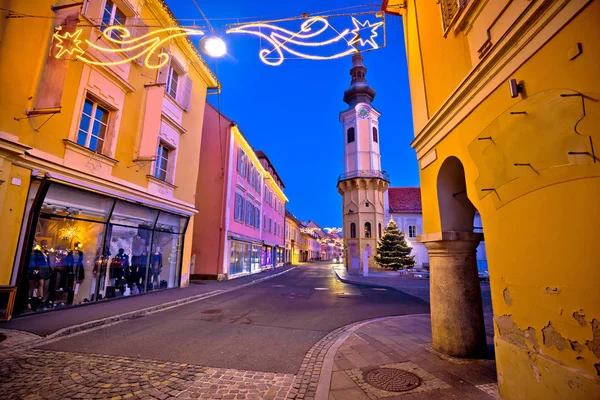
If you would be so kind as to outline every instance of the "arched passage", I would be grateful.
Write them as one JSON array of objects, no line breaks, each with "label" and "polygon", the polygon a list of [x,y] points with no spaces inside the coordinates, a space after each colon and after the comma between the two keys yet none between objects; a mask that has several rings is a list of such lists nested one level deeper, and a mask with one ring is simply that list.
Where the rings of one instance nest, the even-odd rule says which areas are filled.
[{"label": "arched passage", "polygon": [[442,163],[437,180],[438,201],[441,225],[441,232],[425,235],[423,242],[428,250],[430,262],[430,293],[432,332],[432,346],[438,351],[452,356],[463,357],[482,355],[486,353],[486,339],[481,298],[481,291],[477,266],[476,249],[483,237],[482,233],[473,233],[474,219],[476,210],[467,195],[465,173],[461,161],[455,157],[449,157]]}]

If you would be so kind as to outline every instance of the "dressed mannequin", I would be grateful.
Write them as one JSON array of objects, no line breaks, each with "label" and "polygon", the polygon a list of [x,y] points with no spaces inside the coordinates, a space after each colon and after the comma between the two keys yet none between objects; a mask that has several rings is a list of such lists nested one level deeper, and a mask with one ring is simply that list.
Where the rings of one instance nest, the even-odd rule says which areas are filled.
[{"label": "dressed mannequin", "polygon": [[[108,275],[108,257],[110,257],[110,252],[107,251],[106,258],[102,252],[102,248],[98,247],[94,260],[94,266],[92,272],[92,281],[90,287],[90,298],[93,302],[95,298],[96,285],[98,277],[99,276],[103,277],[104,275]],[[99,293],[98,297],[101,301],[104,295],[105,286],[104,278],[100,278],[103,280],[100,282]]]},{"label": "dressed mannequin", "polygon": [[160,275],[162,271],[162,257],[161,248],[157,247],[155,251],[151,256],[150,261],[150,268],[151,280],[150,282],[152,290],[158,288],[160,284]]},{"label": "dressed mannequin", "polygon": [[29,301],[27,306],[28,310],[32,308],[32,301],[35,295],[40,306],[44,302],[46,282],[49,282],[50,274],[50,264],[49,253],[47,249],[47,241],[43,239],[39,246],[35,241],[34,244],[27,276],[29,283]]},{"label": "dressed mannequin", "polygon": [[124,282],[128,270],[130,265],[129,262],[129,256],[125,252],[124,248],[120,248],[117,255],[114,256],[111,262],[111,279],[113,279],[113,286],[121,286]]}]

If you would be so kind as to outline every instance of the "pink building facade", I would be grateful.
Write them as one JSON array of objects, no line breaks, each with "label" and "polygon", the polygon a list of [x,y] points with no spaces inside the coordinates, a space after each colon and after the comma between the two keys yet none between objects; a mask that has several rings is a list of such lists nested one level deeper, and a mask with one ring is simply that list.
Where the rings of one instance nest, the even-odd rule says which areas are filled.
[{"label": "pink building facade", "polygon": [[235,123],[221,114],[213,107],[207,104],[203,129],[200,170],[196,187],[196,206],[199,212],[195,225],[193,244],[193,259],[192,278],[224,280],[259,272],[263,270],[283,265],[285,203],[287,199],[283,192],[284,185],[266,155],[259,151],[254,151]]}]

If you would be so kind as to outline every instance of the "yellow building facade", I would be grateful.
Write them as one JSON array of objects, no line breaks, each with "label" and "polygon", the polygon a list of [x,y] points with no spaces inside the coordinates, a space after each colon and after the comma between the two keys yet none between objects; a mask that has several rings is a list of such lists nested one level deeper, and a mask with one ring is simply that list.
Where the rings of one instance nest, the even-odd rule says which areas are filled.
[{"label": "yellow building facade", "polygon": [[286,257],[285,262],[296,266],[300,260],[300,242],[301,224],[296,218],[293,214],[286,210],[285,223],[285,239]]},{"label": "yellow building facade", "polygon": [[480,237],[473,233],[473,215],[476,209],[481,214],[488,258],[494,318],[494,338],[500,394],[504,399],[600,399],[600,293],[596,286],[600,279],[600,253],[598,227],[600,223],[600,162],[598,150],[600,143],[600,50],[600,1],[451,1],[385,0],[383,10],[403,18],[415,133],[413,145],[419,161],[423,208],[424,234],[419,238],[429,249],[431,269],[431,302],[433,345],[438,351],[460,357],[479,353],[485,345],[481,302],[469,300],[480,295],[473,253]]},{"label": "yellow building facade", "polygon": [[[81,3],[52,0],[31,2],[3,0],[0,22],[0,194],[0,241],[4,244],[0,256],[0,284],[17,287],[16,313],[68,306],[154,290],[187,285],[190,265],[192,225],[189,221],[197,211],[194,206],[205,98],[208,88],[218,88],[217,80],[186,35],[166,39],[179,24],[162,0],[139,1],[92,0]],[[127,40],[149,35],[161,41],[156,49],[136,57],[136,52],[119,43],[123,31],[110,31],[113,26],[125,27],[130,35]]]}]

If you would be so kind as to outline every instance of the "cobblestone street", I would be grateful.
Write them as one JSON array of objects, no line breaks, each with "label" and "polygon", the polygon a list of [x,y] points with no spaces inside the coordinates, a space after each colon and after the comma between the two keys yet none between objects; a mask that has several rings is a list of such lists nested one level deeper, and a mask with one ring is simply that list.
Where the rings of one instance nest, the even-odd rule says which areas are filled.
[{"label": "cobblestone street", "polygon": [[231,369],[214,368],[185,364],[99,355],[88,355],[31,349],[27,351],[0,358],[0,398],[5,399],[116,399],[153,398],[162,400],[167,398],[240,399],[285,399],[292,388],[294,376],[289,374],[256,372]]}]

